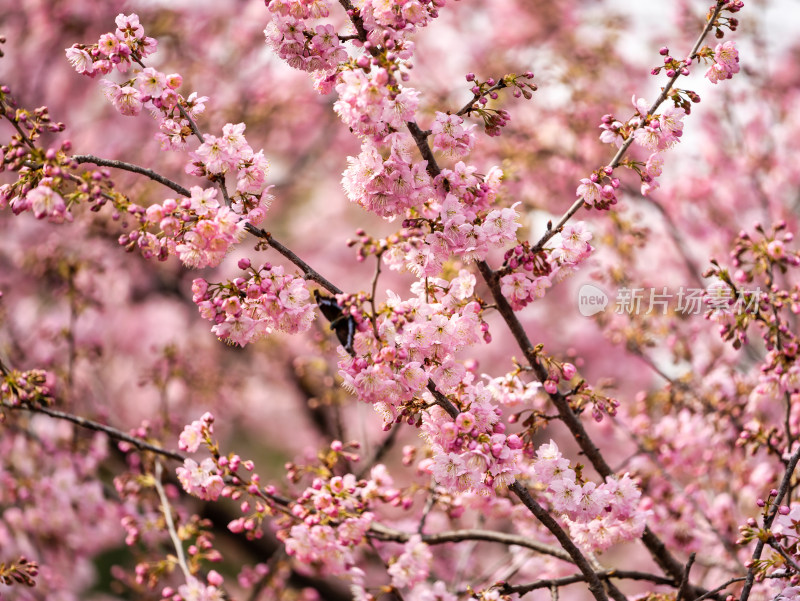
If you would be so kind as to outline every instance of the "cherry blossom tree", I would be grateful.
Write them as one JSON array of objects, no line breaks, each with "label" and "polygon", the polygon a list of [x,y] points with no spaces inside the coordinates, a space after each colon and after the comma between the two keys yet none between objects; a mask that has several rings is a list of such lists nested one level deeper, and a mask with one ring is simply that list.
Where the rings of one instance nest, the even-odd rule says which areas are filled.
[{"label": "cherry blossom tree", "polygon": [[93,6],[68,1],[24,4],[0,17],[5,56],[0,61],[0,266],[0,595],[18,599],[398,599],[432,601],[519,599],[790,599],[800,596],[800,508],[795,470],[800,454],[797,249],[797,68],[795,40],[776,41],[768,10],[746,10],[741,0],[668,3],[641,23],[602,3],[442,0],[284,0],[226,5],[148,2]]}]

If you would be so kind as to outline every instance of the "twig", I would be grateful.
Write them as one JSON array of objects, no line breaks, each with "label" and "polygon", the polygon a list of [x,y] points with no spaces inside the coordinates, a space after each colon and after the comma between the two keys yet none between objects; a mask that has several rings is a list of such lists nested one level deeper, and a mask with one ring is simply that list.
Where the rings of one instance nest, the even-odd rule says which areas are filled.
[{"label": "twig", "polygon": [[[576,574],[559,578],[538,580],[532,583],[521,585],[502,585],[499,590],[504,594],[509,594],[516,593],[523,595],[534,590],[546,588],[557,588],[563,586],[580,582],[585,582],[585,578],[583,574]],[[643,572],[634,571],[612,570],[608,570],[595,573],[599,578],[606,581],[612,578],[619,579],[649,581],[659,585],[674,586],[675,582],[670,579]]]},{"label": "twig", "polygon": [[691,568],[695,561],[696,557],[696,553],[692,552],[690,555],[685,567],[684,573],[676,596],[676,601],[682,601],[688,594],[689,576]]},{"label": "twig", "polygon": [[372,326],[374,335],[376,340],[380,340],[377,324],[376,298],[377,286],[378,281],[381,271],[381,258],[383,253],[379,252],[376,256],[376,268],[372,282],[370,299],[371,309],[372,309],[370,319]]},{"label": "twig", "polygon": [[5,403],[0,403],[1,408],[14,411],[21,410],[44,414],[54,418],[71,422],[83,428],[104,433],[115,439],[129,444],[141,450],[149,451],[170,459],[182,462],[185,460],[185,456],[175,451],[165,449],[147,442],[139,438],[132,436],[112,427],[72,414],[46,407],[29,405],[12,405]]},{"label": "twig", "polygon": [[[763,530],[769,530],[774,520],[778,513],[780,505],[789,488],[791,479],[800,457],[800,444],[793,454],[790,459],[776,497],[773,502],[773,506],[763,525]],[[757,543],[751,559],[753,565],[748,569],[743,589],[740,597],[740,601],[747,601],[753,585],[755,581],[755,572],[756,562],[760,559],[765,543],[761,538]]]},{"label": "twig", "polygon": [[474,103],[484,96],[487,96],[493,92],[508,87],[502,78],[495,85],[487,89],[482,94],[474,94],[472,99],[454,114],[461,116],[468,113],[472,110]]},{"label": "twig", "polygon": [[176,531],[172,516],[172,511],[161,481],[162,473],[162,466],[160,461],[156,460],[155,465],[154,484],[160,500],[167,528],[169,534],[176,552],[177,560],[180,567],[184,574],[186,581],[190,581],[193,577],[187,565],[181,541]]},{"label": "twig", "polygon": [[418,534],[422,536],[424,529],[428,517],[430,513],[434,507],[437,499],[437,495],[435,490],[432,486],[430,489],[429,487],[429,492],[417,529]]},{"label": "twig", "polygon": [[[472,540],[498,543],[506,545],[514,545],[530,549],[539,553],[557,558],[571,563],[572,559],[563,549],[535,541],[528,537],[489,530],[469,529],[464,529],[430,534],[421,534],[421,540],[429,545],[435,545]],[[369,531],[369,536],[380,540],[398,542],[408,542],[412,534],[387,527],[374,522]]]},{"label": "twig", "polygon": [[797,573],[800,573],[800,567],[791,556],[789,556],[781,545],[774,540],[774,538],[770,538],[767,542],[768,545],[780,555],[781,555],[784,560],[795,569]]},{"label": "twig", "polygon": [[721,585],[716,588],[709,591],[695,598],[693,601],[702,601],[708,598],[712,597],[716,595],[732,584],[737,582],[744,581],[746,577],[736,577],[730,579]]},{"label": "twig", "polygon": [[393,424],[389,433],[380,444],[375,451],[370,460],[366,462],[357,475],[358,480],[365,478],[369,471],[381,460],[394,444],[400,429],[399,424]]},{"label": "twig", "polygon": [[585,578],[590,591],[597,601],[607,601],[608,597],[601,581],[584,555],[567,534],[549,513],[533,499],[526,487],[516,481],[508,488],[519,497],[522,502],[541,523],[555,536],[561,546],[569,555]]},{"label": "twig", "polygon": [[453,419],[457,418],[460,413],[459,409],[442,393],[437,389],[435,384],[432,379],[428,379],[427,388],[433,395],[436,403],[444,409]]},{"label": "twig", "polygon": [[87,163],[123,170],[143,175],[171,189],[181,195],[187,197],[191,195],[190,191],[181,185],[154,171],[134,164],[122,161],[106,159],[92,155],[74,155],[69,157],[80,164]]}]

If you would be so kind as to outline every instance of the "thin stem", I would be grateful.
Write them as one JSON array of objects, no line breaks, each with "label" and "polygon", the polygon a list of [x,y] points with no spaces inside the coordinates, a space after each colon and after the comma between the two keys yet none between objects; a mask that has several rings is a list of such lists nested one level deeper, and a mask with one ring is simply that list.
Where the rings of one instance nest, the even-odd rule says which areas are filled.
[{"label": "thin stem", "polygon": [[696,557],[696,553],[692,552],[686,564],[684,572],[676,597],[676,601],[681,601],[688,596],[689,575],[691,568],[695,561]]},{"label": "thin stem", "polygon": [[381,258],[383,253],[379,252],[376,256],[376,267],[374,276],[372,282],[370,299],[371,309],[372,309],[370,319],[373,328],[373,332],[376,340],[380,340],[377,324],[376,297],[377,287],[378,280],[381,272]]},{"label": "thin stem", "polygon": [[736,577],[730,579],[721,585],[716,588],[709,591],[695,598],[693,601],[704,601],[705,599],[713,597],[725,589],[732,584],[745,580],[745,577]]},{"label": "thin stem", "polygon": [[182,117],[188,121],[190,129],[195,136],[199,139],[201,143],[205,143],[205,139],[197,126],[195,122],[178,101],[177,107]]},{"label": "thin stem", "polygon": [[428,496],[417,528],[417,534],[422,535],[424,530],[427,519],[430,513],[433,509],[435,505],[437,499],[437,495],[435,490],[431,487],[429,490]]},{"label": "thin stem", "polygon": [[389,433],[380,444],[369,461],[363,466],[357,476],[358,480],[365,478],[370,470],[378,463],[393,446],[401,427],[397,424],[393,424]]},{"label": "thin stem", "polygon": [[800,567],[797,563],[792,557],[788,555],[782,546],[773,539],[772,538],[767,541],[768,545],[780,555],[788,564],[794,568],[797,573],[800,573]]},{"label": "thin stem", "polygon": [[12,118],[7,113],[3,112],[7,117],[9,121],[19,134],[24,142],[32,149],[35,149],[35,145],[28,135],[24,131],[19,125],[18,121],[16,117]]},{"label": "thin stem", "polygon": [[461,116],[471,111],[474,103],[484,96],[487,96],[493,92],[509,87],[502,78],[495,85],[487,89],[482,94],[473,94],[473,99],[466,104],[457,112],[454,114]]},{"label": "thin stem", "polygon": [[260,228],[258,228],[248,223],[245,229],[250,233],[262,239],[271,247],[301,269],[306,279],[315,281],[328,291],[334,294],[341,294],[342,290],[325,278],[304,261],[296,254],[287,247],[275,239],[272,234]]},{"label": "thin stem", "polygon": [[161,480],[163,469],[160,461],[156,460],[155,464],[154,485],[157,491],[161,504],[167,528],[169,534],[176,552],[177,560],[187,582],[193,578],[187,564],[181,541],[176,531],[172,516],[172,511],[164,489]]}]

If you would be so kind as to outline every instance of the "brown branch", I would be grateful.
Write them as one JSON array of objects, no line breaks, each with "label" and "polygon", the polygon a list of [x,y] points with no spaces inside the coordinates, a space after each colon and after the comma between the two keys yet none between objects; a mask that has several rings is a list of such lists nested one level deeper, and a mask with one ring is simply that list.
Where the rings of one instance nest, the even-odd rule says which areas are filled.
[{"label": "brown branch", "polygon": [[74,155],[70,158],[80,164],[87,163],[123,170],[143,175],[171,189],[181,195],[187,197],[191,195],[189,190],[177,183],[154,171],[134,164],[122,161],[106,159],[92,155]]},{"label": "brown branch", "polygon": [[[473,540],[499,543],[506,545],[513,545],[522,547],[572,563],[571,557],[562,549],[533,540],[529,537],[487,530],[473,529],[463,529],[432,534],[421,534],[421,540],[429,545],[435,545]],[[414,534],[397,530],[375,523],[369,531],[369,535],[378,540],[401,542],[407,542]]]},{"label": "brown branch", "polygon": [[587,559],[553,517],[540,505],[533,498],[526,487],[518,481],[516,481],[508,488],[519,497],[522,502],[541,523],[555,536],[559,543],[582,573],[593,596],[599,601],[607,601],[607,595],[602,583]]},{"label": "brown branch", "polygon": [[[580,582],[585,582],[585,578],[583,574],[573,574],[573,575],[552,579],[545,579],[522,585],[511,585],[505,584],[500,586],[499,589],[502,594],[511,594],[515,593],[523,595],[534,590],[546,588],[557,588],[567,585]],[[669,586],[675,586],[675,582],[670,579],[643,572],[634,571],[616,570],[613,569],[595,573],[601,580],[606,581],[611,579],[647,581],[660,585]]]},{"label": "brown branch", "polygon": [[[541,363],[520,321],[501,292],[498,278],[485,261],[479,261],[478,267],[491,292],[500,313],[539,380],[544,381],[549,378],[547,370]],[[584,453],[601,477],[606,478],[614,474],[599,449],[594,443],[580,420],[572,410],[566,397],[557,391],[549,396],[561,418]],[[676,581],[683,576],[683,565],[669,552],[666,545],[646,526],[641,539],[653,558],[662,570]],[[706,592],[695,588],[693,594],[701,594]]]},{"label": "brown branch", "polygon": [[[542,250],[547,241],[551,239],[584,204],[584,200],[579,197],[553,227],[549,223],[547,230],[535,245],[530,250],[535,253]],[[715,10],[709,18],[703,30],[697,39],[688,57],[695,58],[703,41],[711,30],[724,5],[726,4],[725,0],[718,0]],[[675,74],[668,80],[667,84],[648,110],[648,114],[652,115],[666,99],[674,84],[681,75],[680,70],[676,70]],[[613,170],[620,165],[622,159],[634,140],[633,134],[625,140],[607,166]]]},{"label": "brown branch", "polygon": [[170,459],[182,462],[187,458],[179,452],[168,450],[128,434],[117,429],[76,415],[46,407],[29,405],[12,405],[5,403],[0,403],[1,408],[13,411],[23,410],[33,413],[40,413],[54,418],[71,422],[83,428],[104,433],[112,438],[129,444],[143,451],[149,451]]},{"label": "brown branch", "polygon": [[[774,520],[778,513],[781,503],[789,488],[794,471],[800,458],[800,446],[791,456],[777,494],[773,502],[773,506],[762,527],[763,530],[769,530]],[[747,601],[753,585],[755,581],[755,567],[762,554],[765,544],[764,539],[759,539],[752,555],[752,559],[753,565],[749,568],[746,576],[745,583],[740,596],[740,601]]]}]

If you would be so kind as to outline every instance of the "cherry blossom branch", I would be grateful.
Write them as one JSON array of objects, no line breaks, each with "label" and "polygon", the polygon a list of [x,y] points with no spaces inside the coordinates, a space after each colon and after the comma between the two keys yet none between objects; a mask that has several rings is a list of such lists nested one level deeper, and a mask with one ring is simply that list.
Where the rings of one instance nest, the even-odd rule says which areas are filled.
[{"label": "cherry blossom branch", "polygon": [[[167,187],[184,197],[191,197],[191,192],[186,188],[153,170],[135,164],[117,160],[106,159],[90,155],[76,155],[71,157],[79,163],[91,163],[100,166],[105,166],[142,175]],[[341,290],[315,270],[287,247],[278,241],[269,233],[248,223],[245,227],[249,233],[263,240],[271,247],[301,269],[306,279],[313,280],[334,294],[341,294]]]},{"label": "cherry blossom branch", "polygon": [[602,583],[589,562],[580,550],[552,516],[540,505],[533,498],[527,488],[518,481],[514,481],[509,487],[536,518],[555,536],[559,543],[580,570],[585,578],[591,593],[598,601],[606,601],[608,597]]},{"label": "cherry blossom branch", "polygon": [[[513,545],[527,548],[542,554],[550,556],[572,563],[572,559],[569,554],[560,548],[535,541],[528,537],[488,530],[474,529],[463,529],[432,534],[421,534],[421,540],[429,545],[434,545],[472,540],[477,541],[495,542],[506,545]],[[378,540],[390,541],[403,543],[409,541],[413,534],[390,528],[374,522],[370,529],[370,535]]]},{"label": "cherry blossom branch", "polygon": [[[598,601],[607,601],[606,591],[587,560],[556,521],[533,499],[525,486],[516,481],[509,487],[539,520],[553,533],[581,570],[586,576],[589,589]],[[545,381],[548,376],[547,371],[538,360],[521,324],[500,290],[498,279],[484,260],[477,263],[482,275],[488,284],[506,322],[513,332],[540,380]],[[557,392],[560,402],[559,412],[571,425],[570,430],[582,448],[586,447],[599,468],[598,472],[604,477],[612,475],[611,470],[577,418],[571,410],[565,397]],[[649,541],[648,547],[662,568],[675,578],[680,578],[683,572],[681,564],[671,556],[662,542],[646,528],[644,537]],[[414,120],[407,121],[407,127],[422,157],[426,162],[426,169],[429,175],[435,178],[441,171],[424,132]],[[454,420],[460,412],[446,397],[437,391],[433,382],[429,380],[428,387],[438,402]],[[363,42],[367,41],[366,33],[360,20],[349,0],[340,0],[340,4],[346,9]],[[697,48],[724,4],[719,0],[716,11],[698,41]],[[669,85],[662,94],[656,108],[666,97]],[[614,160],[619,160],[625,152],[621,151]],[[584,204],[582,199],[574,213]],[[632,143],[632,136],[625,149]]]},{"label": "cherry blossom branch", "polygon": [[[491,292],[500,313],[539,380],[544,382],[548,377],[548,371],[541,363],[521,323],[501,291],[497,276],[485,261],[479,261],[478,267]],[[567,398],[557,390],[549,396],[561,418],[584,453],[601,477],[606,478],[614,474],[599,449],[594,443],[580,420],[571,409]],[[658,565],[673,578],[678,579],[683,575],[683,567],[668,550],[664,543],[646,526],[641,539]]]},{"label": "cherry blossom branch", "polygon": [[[531,246],[531,251],[535,253],[543,249],[544,245],[557,233],[561,230],[571,217],[583,207],[584,203],[583,198],[578,198],[559,220],[553,228],[549,222],[547,230],[535,245]],[[727,0],[717,0],[715,11],[709,17],[706,24],[691,50],[687,58],[694,59],[704,40],[713,27]],[[676,70],[675,74],[670,77],[666,85],[648,110],[648,114],[652,115],[666,99],[674,84],[682,74],[680,70]],[[635,139],[631,134],[623,143],[606,167],[613,170],[620,165],[622,159]]]},{"label": "cherry blossom branch", "polygon": [[[780,505],[790,486],[791,480],[800,457],[800,446],[799,446],[792,455],[787,466],[785,473],[773,502],[773,506],[767,517],[764,521],[763,530],[769,530],[778,513]],[[766,543],[763,538],[759,537],[751,559],[751,564],[748,569],[744,585],[740,597],[740,601],[747,601],[755,580],[755,569],[760,558]]]},{"label": "cherry blossom branch", "polygon": [[[503,594],[508,595],[516,593],[522,595],[535,590],[547,588],[559,588],[563,586],[580,582],[585,582],[585,578],[583,574],[576,574],[559,578],[538,580],[532,583],[521,585],[512,585],[504,584],[499,587],[499,591]],[[669,586],[675,586],[675,582],[668,578],[653,575],[645,572],[618,570],[611,569],[596,573],[599,578],[605,581],[612,579],[647,581],[660,585]]]},{"label": "cherry blossom branch", "polygon": [[140,450],[149,451],[161,456],[181,462],[185,461],[185,456],[180,453],[163,448],[109,426],[76,415],[42,406],[26,405],[13,405],[6,403],[0,403],[0,407],[7,410],[16,411],[20,410],[47,415],[54,418],[71,422],[83,428],[104,433],[113,439],[130,444]]},{"label": "cherry blossom branch", "polygon": [[123,170],[143,175],[171,189],[181,195],[187,197],[191,196],[191,192],[186,188],[164,176],[150,169],[146,168],[130,163],[122,161],[106,159],[92,155],[74,155],[69,157],[80,164],[87,163]]}]

